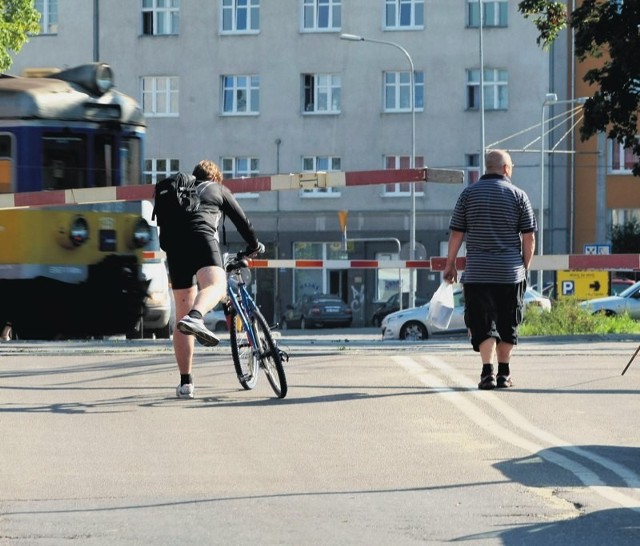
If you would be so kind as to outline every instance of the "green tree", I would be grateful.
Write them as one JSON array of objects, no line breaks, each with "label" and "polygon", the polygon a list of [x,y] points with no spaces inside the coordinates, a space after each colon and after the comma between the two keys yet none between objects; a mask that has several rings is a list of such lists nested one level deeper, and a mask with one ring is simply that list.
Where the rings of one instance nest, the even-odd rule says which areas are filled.
[{"label": "green tree", "polygon": [[616,254],[630,253],[633,254],[640,253],[640,222],[634,219],[628,221],[621,225],[613,226],[610,231],[610,237],[612,244],[612,252]]},{"label": "green tree", "polygon": [[6,71],[11,65],[13,61],[9,52],[17,53],[28,40],[30,34],[35,34],[39,33],[40,13],[34,8],[34,0],[0,0],[0,71]]},{"label": "green tree", "polygon": [[[526,18],[532,18],[539,32],[537,43],[545,48],[549,48],[562,29],[569,26],[575,31],[575,53],[580,62],[590,57],[603,59],[599,67],[586,71],[584,81],[595,86],[596,90],[584,107],[584,122],[580,130],[582,139],[586,140],[599,132],[606,132],[607,136],[622,144],[624,148],[632,149],[636,156],[640,159],[640,141],[636,137],[638,130],[638,114],[640,105],[640,0],[585,0],[569,15],[563,3],[551,0],[523,0],[518,5],[519,10]],[[640,160],[633,168],[634,176],[640,176]]]}]

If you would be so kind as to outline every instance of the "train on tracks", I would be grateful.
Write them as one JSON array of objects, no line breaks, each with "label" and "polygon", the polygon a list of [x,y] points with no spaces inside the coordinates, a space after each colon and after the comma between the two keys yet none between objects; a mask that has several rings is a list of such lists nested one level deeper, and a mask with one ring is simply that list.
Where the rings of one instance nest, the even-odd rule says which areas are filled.
[{"label": "train on tracks", "polygon": [[[23,339],[52,339],[70,337],[91,337],[142,333],[144,318],[163,337],[169,337],[169,301],[153,306],[148,285],[154,281],[143,273],[145,260],[164,272],[161,282],[167,282],[153,226],[143,217],[141,203],[104,203],[94,205],[30,206],[0,210],[0,325],[10,322],[16,335]],[[0,194],[29,192],[31,196],[43,192],[141,184],[145,127],[143,112],[136,100],[114,89],[112,69],[104,63],[92,63],[62,70],[30,71],[24,76],[0,76]],[[162,309],[162,317],[152,317],[154,307]],[[165,298],[169,291],[167,286],[160,286]]]}]

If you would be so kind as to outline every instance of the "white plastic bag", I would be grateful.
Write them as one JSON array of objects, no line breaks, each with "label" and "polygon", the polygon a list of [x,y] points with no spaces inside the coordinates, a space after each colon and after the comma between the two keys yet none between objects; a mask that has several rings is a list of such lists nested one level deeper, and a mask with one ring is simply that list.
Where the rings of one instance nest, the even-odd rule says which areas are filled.
[{"label": "white plastic bag", "polygon": [[429,307],[426,320],[435,327],[441,329],[446,329],[449,325],[454,309],[453,284],[443,282],[436,291],[430,301]]}]

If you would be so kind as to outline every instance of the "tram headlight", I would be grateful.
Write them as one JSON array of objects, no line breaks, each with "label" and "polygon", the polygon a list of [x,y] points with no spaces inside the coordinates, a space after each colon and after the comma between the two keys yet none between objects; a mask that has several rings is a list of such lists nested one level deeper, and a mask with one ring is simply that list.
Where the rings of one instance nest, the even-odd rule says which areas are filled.
[{"label": "tram headlight", "polygon": [[73,249],[79,247],[88,241],[90,233],[88,220],[81,216],[75,216],[69,224],[63,223],[60,224],[57,231],[57,238],[60,245],[66,248]]},{"label": "tram headlight", "polygon": [[147,221],[143,218],[139,218],[136,222],[134,226],[130,244],[131,248],[142,248],[146,246],[151,240],[151,228]]},{"label": "tram headlight", "polygon": [[101,94],[103,94],[110,90],[114,85],[114,79],[113,72],[109,65],[103,63],[99,63],[96,67],[95,79],[95,83],[97,88]]}]

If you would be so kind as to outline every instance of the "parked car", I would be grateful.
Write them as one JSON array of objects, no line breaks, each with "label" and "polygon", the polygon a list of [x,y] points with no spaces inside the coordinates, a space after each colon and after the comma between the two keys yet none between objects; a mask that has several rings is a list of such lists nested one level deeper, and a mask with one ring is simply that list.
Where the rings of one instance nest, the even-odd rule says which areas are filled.
[{"label": "parked car", "polygon": [[[464,297],[462,287],[454,288],[454,311],[448,328],[444,329],[437,328],[426,320],[429,307],[429,303],[422,306],[399,311],[389,314],[383,320],[381,326],[383,340],[389,339],[410,340],[416,341],[425,340],[435,334],[450,334],[466,332],[467,328],[464,322]],[[537,305],[547,312],[551,309],[551,300],[529,287],[525,293],[524,300],[525,307],[531,305]]]},{"label": "parked car", "polygon": [[610,285],[610,295],[619,295],[623,291],[633,285],[636,282],[628,278],[616,277],[612,277]]},{"label": "parked car", "polygon": [[640,282],[636,282],[618,295],[588,300],[580,303],[580,307],[587,309],[594,313],[602,313],[609,316],[619,315],[628,312],[631,317],[636,320],[640,320]]},{"label": "parked car", "polygon": [[540,307],[545,311],[550,311],[552,306],[550,298],[546,296],[541,294],[535,289],[530,287],[526,291],[524,297],[524,303],[525,307],[532,305],[536,305]]},{"label": "parked car", "polygon": [[[388,314],[400,310],[399,300],[399,294],[397,293],[390,297],[387,301],[381,304],[374,312],[372,316],[371,323],[374,326],[379,327],[382,321]],[[416,308],[425,304],[430,300],[424,297],[416,296],[415,300]],[[403,293],[402,304],[404,310],[409,306],[409,293]]]},{"label": "parked car", "polygon": [[323,294],[303,295],[293,306],[289,306],[281,318],[281,325],[282,329],[293,328],[300,328],[325,327],[329,326],[336,327],[347,327],[351,326],[352,320],[352,310],[339,296]]},{"label": "parked car", "polygon": [[222,304],[219,303],[215,308],[204,315],[203,319],[206,327],[210,330],[214,332],[223,332],[228,330],[227,325],[226,318],[222,309]]}]

